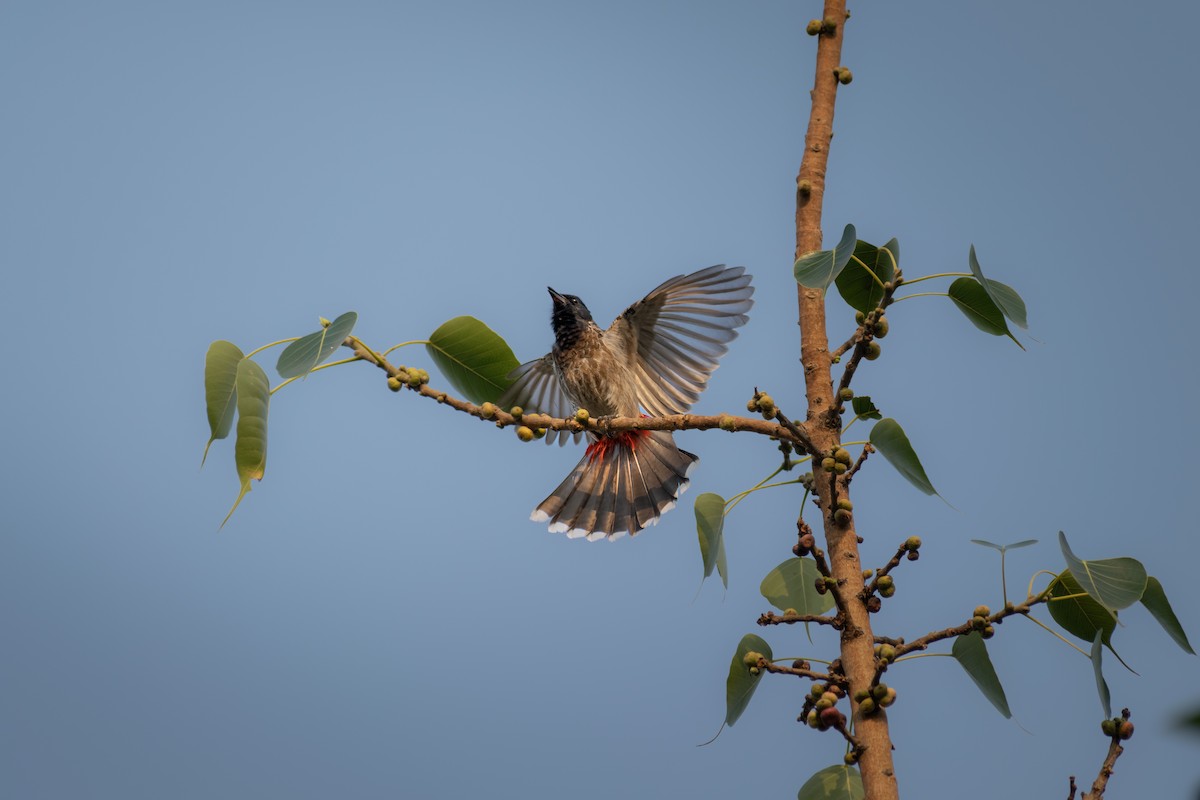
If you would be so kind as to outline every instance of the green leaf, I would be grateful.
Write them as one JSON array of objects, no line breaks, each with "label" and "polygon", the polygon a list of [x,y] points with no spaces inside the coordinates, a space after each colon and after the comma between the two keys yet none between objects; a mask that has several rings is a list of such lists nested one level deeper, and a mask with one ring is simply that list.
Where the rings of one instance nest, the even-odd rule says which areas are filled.
[{"label": "green leaf", "polygon": [[1004,545],[999,545],[986,540],[978,539],[971,539],[970,542],[996,550],[1003,553],[1009,550],[1021,548],[1036,544],[1039,540],[1033,539],[1023,540],[1018,542]]},{"label": "green leaf", "polygon": [[277,373],[284,379],[305,375],[331,356],[352,331],[357,321],[357,314],[351,310],[337,317],[328,327],[304,336],[292,343],[281,353],[276,366]]},{"label": "green leaf", "polygon": [[760,586],[760,592],[770,603],[780,610],[793,609],[800,614],[821,614],[833,607],[834,601],[830,593],[818,594],[815,587],[816,582],[821,576],[813,560],[805,557],[797,558],[793,557],[781,563],[764,578]]},{"label": "green leaf", "polygon": [[1145,591],[1148,577],[1144,566],[1136,560],[1128,557],[1088,561],[1081,560],[1071,551],[1064,533],[1059,531],[1060,547],[1069,568],[1083,589],[1100,604],[1111,611],[1115,611],[1126,608],[1141,599]]},{"label": "green leaf", "polygon": [[1112,714],[1110,693],[1102,671],[1102,642],[1103,636],[1101,631],[1097,631],[1093,639],[1090,654],[1090,658],[1092,662],[1098,693],[1106,719],[1112,719]]},{"label": "green leaf", "polygon": [[836,278],[838,292],[848,305],[860,312],[868,313],[878,307],[884,296],[883,283],[890,281],[894,278],[894,266],[898,259],[898,242],[894,239],[881,248],[860,240],[855,245],[853,256]]},{"label": "green leaf", "polygon": [[507,375],[518,366],[518,361],[505,341],[485,324],[474,317],[460,316],[447,321],[431,334],[426,347],[435,364],[451,385],[473,403],[495,402],[511,383]]},{"label": "green leaf", "polygon": [[210,447],[213,441],[226,438],[231,429],[237,407],[236,384],[238,365],[244,357],[243,353],[236,345],[224,340],[213,341],[207,352],[204,371],[207,418],[210,426],[210,437],[205,446],[201,467],[204,463]]},{"label": "green leaf", "polygon": [[1025,349],[1009,330],[1003,314],[982,285],[972,278],[963,277],[955,280],[948,289],[948,295],[955,304],[978,329],[993,335],[1008,335],[1020,348]]},{"label": "green leaf", "polygon": [[1025,303],[1016,291],[1003,283],[985,278],[976,257],[975,248],[971,245],[969,253],[969,265],[972,273],[988,294],[991,299],[1004,315],[1022,329],[1027,329],[1027,315]]},{"label": "green leaf", "polygon": [[767,642],[755,634],[747,634],[741,640],[732,660],[726,688],[727,711],[725,724],[732,727],[748,705],[750,699],[762,675],[752,675],[744,661],[746,654],[753,651],[761,654],[770,662],[773,658],[773,654]]},{"label": "green leaf", "polygon": [[716,566],[725,586],[728,587],[724,557],[723,529],[725,501],[723,497],[714,493],[703,493],[696,497],[694,506],[700,549],[703,563],[704,579],[710,576]]},{"label": "green leaf", "polygon": [[1141,602],[1150,612],[1176,643],[1186,652],[1194,655],[1195,653],[1179,621],[1169,603],[1160,582],[1152,576],[1147,578],[1145,590],[1141,598]]},{"label": "green leaf", "polygon": [[242,359],[237,370],[237,397],[238,419],[235,447],[235,460],[241,487],[237,499],[222,523],[223,527],[250,489],[252,480],[262,480],[265,473],[267,442],[267,419],[270,396],[268,377],[259,365],[251,359]]},{"label": "green leaf", "polygon": [[1117,623],[1115,614],[1104,607],[1084,591],[1069,568],[1058,575],[1049,587],[1050,599],[1047,604],[1050,615],[1063,629],[1083,640],[1090,642],[1098,631],[1103,634],[1103,642],[1110,645],[1111,635]]},{"label": "green leaf", "polygon": [[902,428],[894,419],[886,418],[874,425],[869,438],[871,443],[902,476],[917,488],[928,495],[937,494]]},{"label": "green leaf", "polygon": [[869,396],[855,396],[851,401],[853,411],[856,417],[861,417],[864,419],[881,419],[882,415]]},{"label": "green leaf", "polygon": [[951,650],[953,655],[984,695],[1005,718],[1011,718],[1012,714],[1007,701],[1006,696],[987,651],[985,642],[980,633],[975,631],[968,634],[957,636]]},{"label": "green leaf", "polygon": [[862,800],[866,797],[859,769],[840,764],[822,769],[810,777],[798,792],[797,800]]},{"label": "green leaf", "polygon": [[834,281],[850,260],[853,254],[856,241],[856,233],[853,225],[847,225],[840,241],[832,250],[812,252],[804,255],[795,262],[794,275],[797,282],[808,288],[826,289]]}]

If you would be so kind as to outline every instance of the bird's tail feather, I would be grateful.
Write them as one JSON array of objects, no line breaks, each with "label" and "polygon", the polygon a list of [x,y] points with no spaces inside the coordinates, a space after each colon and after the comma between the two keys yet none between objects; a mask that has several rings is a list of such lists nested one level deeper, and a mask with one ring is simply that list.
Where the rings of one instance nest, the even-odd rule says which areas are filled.
[{"label": "bird's tail feather", "polygon": [[534,521],[550,521],[550,532],[565,532],[569,537],[604,538],[614,539],[626,533],[635,535],[644,528],[657,522],[659,517],[675,506],[676,499],[689,486],[688,474],[699,458],[677,447],[669,431],[635,431],[601,438],[590,443],[587,453],[553,493],[536,508],[531,516]]}]

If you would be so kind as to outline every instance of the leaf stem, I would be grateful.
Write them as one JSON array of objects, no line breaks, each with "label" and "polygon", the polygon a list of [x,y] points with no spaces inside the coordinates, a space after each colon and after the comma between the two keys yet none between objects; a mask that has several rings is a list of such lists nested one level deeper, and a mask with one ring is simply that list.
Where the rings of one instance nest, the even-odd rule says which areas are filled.
[{"label": "leaf stem", "polygon": [[874,280],[882,289],[885,283],[877,276],[875,272],[856,256],[851,255],[851,259],[859,264],[863,269],[867,271]]},{"label": "leaf stem", "polygon": [[245,358],[250,358],[257,354],[270,348],[281,344],[285,344],[297,341],[299,337],[292,337],[285,339],[279,340],[262,346],[252,351],[245,356]]},{"label": "leaf stem", "polygon": [[1071,642],[1061,635],[1047,626],[1039,620],[1029,615],[1022,615],[1024,616],[1047,632],[1059,639],[1066,644],[1080,653],[1086,658],[1091,658],[1090,654]]},{"label": "leaf stem", "polygon": [[974,277],[969,273],[938,273],[910,279],[906,277],[903,284],[907,285],[938,278],[947,277]]},{"label": "leaf stem", "polygon": [[944,292],[924,292],[922,293],[916,293],[894,298],[893,302],[897,303],[901,301],[917,297],[932,296],[949,297],[948,293]]},{"label": "leaf stem", "polygon": [[324,364],[318,366],[301,375],[294,376],[284,381],[269,391],[269,394],[273,396],[275,392],[287,385],[297,380],[307,377],[307,375],[321,370],[340,365],[356,362],[363,359],[357,357],[353,357]]},{"label": "leaf stem", "polygon": [[394,351],[402,347],[419,344],[425,344],[427,345],[431,343],[429,340],[413,340],[411,341],[403,342],[393,346],[383,351],[381,355],[385,357]]}]

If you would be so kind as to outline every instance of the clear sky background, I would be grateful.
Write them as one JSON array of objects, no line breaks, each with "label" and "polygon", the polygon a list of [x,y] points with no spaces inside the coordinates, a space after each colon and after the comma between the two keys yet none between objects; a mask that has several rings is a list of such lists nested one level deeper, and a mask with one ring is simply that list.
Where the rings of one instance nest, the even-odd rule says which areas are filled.
[{"label": "clear sky background", "polygon": [[[791,797],[811,772],[841,760],[841,742],[795,724],[807,682],[765,679],[741,722],[701,749],[722,723],[728,660],[743,633],[762,632],[779,656],[829,656],[829,635],[757,628],[760,579],[791,552],[798,492],[759,492],[728,520],[729,591],[701,576],[690,497],[707,490],[732,496],[775,468],[775,449],[757,437],[689,432],[680,441],[703,458],[683,506],[636,540],[590,544],[550,535],[526,516],[572,467],[578,453],[532,445],[411,395],[388,393],[379,371],[358,365],[322,372],[275,395],[267,476],[219,532],[237,487],[229,442],[216,444],[204,470],[203,356],[210,340],[228,338],[246,349],[315,329],[317,318],[357,310],[360,335],[377,347],[425,337],[446,318],[471,313],[501,332],[523,360],[544,354],[551,342],[545,286],[581,295],[604,321],[667,277],[717,263],[744,264],[755,276],[757,306],[696,410],[739,412],[757,384],[793,416],[803,416],[792,261],[794,191],[816,46],[803,32],[818,3],[8,2],[0,4],[0,295],[10,345],[0,409],[6,422],[0,471],[0,795],[16,798]],[[910,637],[965,620],[976,603],[1000,603],[998,559],[968,539],[1042,540],[1009,561],[1009,592],[1021,595],[1034,571],[1063,567],[1054,536],[1062,528],[1083,557],[1137,556],[1160,580],[1197,643],[1195,268],[1190,253],[1198,206],[1196,6],[1079,2],[855,3],[844,52],[856,80],[840,90],[825,212],[827,243],[850,221],[869,242],[898,237],[907,275],[964,270],[971,242],[990,276],[1015,286],[1029,302],[1028,351],[976,331],[944,298],[915,299],[895,307],[882,359],[861,369],[857,386],[903,424],[949,506],[912,490],[880,459],[854,483],[867,564],[877,566],[911,533],[927,542],[920,563],[902,565],[880,631]],[[951,659],[921,659],[891,670],[899,783],[908,798],[1065,796],[1068,774],[1093,779],[1106,747],[1089,662],[1032,624],[1011,620],[989,644],[1017,720],[1002,720]],[[1180,707],[1200,703],[1197,667],[1141,609],[1130,610],[1114,641],[1140,678],[1107,661],[1115,707],[1131,706],[1138,727],[1111,785],[1113,797],[1191,797],[1200,783],[1197,744],[1174,726]],[[840,342],[854,322],[835,297],[829,331]],[[443,383],[420,347],[396,354]]]}]

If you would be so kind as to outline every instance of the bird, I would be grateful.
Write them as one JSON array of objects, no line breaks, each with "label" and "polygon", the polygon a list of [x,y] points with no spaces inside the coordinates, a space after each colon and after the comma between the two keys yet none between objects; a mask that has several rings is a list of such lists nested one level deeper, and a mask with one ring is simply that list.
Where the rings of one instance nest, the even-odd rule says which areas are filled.
[{"label": "bird", "polygon": [[[565,419],[584,409],[592,417],[663,416],[684,413],[695,403],[753,306],[751,278],[744,268],[717,265],[666,280],[620,314],[606,330],[599,327],[582,299],[547,288],[552,301],[551,324],[555,340],[552,350],[543,357],[520,365],[508,375],[513,380],[498,403]],[[593,541],[637,534],[674,507],[699,457],[678,447],[670,431],[637,430],[610,434],[589,430],[587,452],[560,485],[532,511],[533,522],[549,522],[550,532]],[[550,430],[546,435],[548,442],[580,441],[580,433]]]}]

